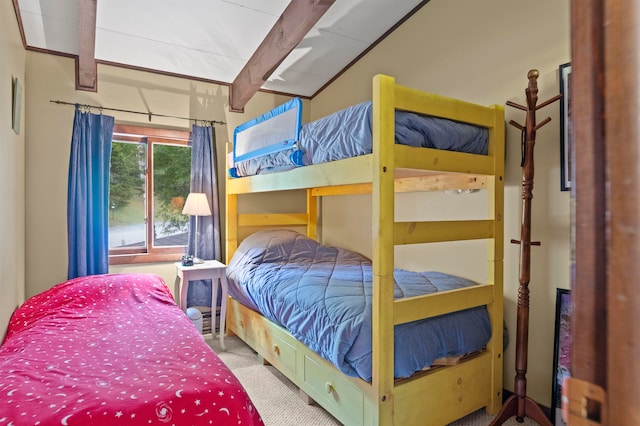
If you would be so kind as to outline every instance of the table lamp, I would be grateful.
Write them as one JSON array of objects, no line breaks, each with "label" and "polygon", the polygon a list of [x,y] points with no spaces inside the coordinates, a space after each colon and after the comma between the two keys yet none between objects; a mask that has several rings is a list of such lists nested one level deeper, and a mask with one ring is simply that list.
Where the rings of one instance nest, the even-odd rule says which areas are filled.
[{"label": "table lamp", "polygon": [[198,258],[198,224],[199,216],[210,216],[212,213],[205,193],[190,193],[187,198],[182,213],[185,214],[196,216],[195,237],[195,244],[194,263],[203,263],[203,261]]}]

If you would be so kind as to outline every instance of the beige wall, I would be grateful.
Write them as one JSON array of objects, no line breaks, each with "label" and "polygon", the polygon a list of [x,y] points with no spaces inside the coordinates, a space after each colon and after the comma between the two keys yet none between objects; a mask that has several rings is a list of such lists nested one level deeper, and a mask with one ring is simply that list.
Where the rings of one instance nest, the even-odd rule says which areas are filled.
[{"label": "beige wall", "polygon": [[[164,115],[226,121],[227,125],[216,127],[219,178],[221,189],[221,212],[224,213],[224,183],[226,142],[232,136],[235,126],[266,110],[273,108],[289,98],[259,92],[248,104],[244,114],[230,113],[227,108],[228,96],[227,87],[173,77],[107,66],[98,66],[98,93],[75,90],[75,62],[69,58],[34,52],[27,52],[27,85],[29,89],[26,100],[27,132],[27,186],[29,190],[26,200],[27,208],[27,257],[32,260],[27,266],[26,275],[28,284],[26,290],[28,296],[34,295],[67,278],[67,249],[66,206],[69,154],[74,108],[49,102],[55,100],[135,111],[149,111]],[[189,121],[155,117],[149,123],[148,116],[104,110],[104,114],[114,115],[117,123],[123,123],[176,128],[186,130],[190,128]],[[173,290],[175,271],[172,263],[160,264],[142,264],[130,266],[112,266],[109,272],[152,272],[161,275]]]},{"label": "beige wall", "polygon": [[20,131],[17,135],[12,128],[12,79],[18,77],[24,93],[28,89],[25,84],[25,56],[16,20],[12,2],[0,2],[0,9],[0,201],[0,264],[0,335],[0,343],[6,332],[6,325],[15,308],[25,299],[25,275],[24,271],[25,245],[24,235],[25,231],[25,124],[24,103],[22,101]]},{"label": "beige wall", "polygon": [[[338,109],[371,97],[371,78],[378,73],[392,75],[400,84],[481,104],[505,104],[507,99],[524,105],[528,70],[539,69],[539,100],[543,101],[558,94],[558,65],[570,61],[570,33],[569,0],[545,0],[529,2],[506,0],[432,0],[419,12],[312,101],[312,118],[317,118]],[[528,394],[545,406],[550,406],[556,287],[569,288],[570,201],[568,192],[559,191],[559,102],[538,110],[539,122],[549,115],[553,121],[537,131],[534,198],[532,204],[532,239],[542,241],[542,246],[532,248],[528,374]],[[507,125],[507,142],[505,209],[505,317],[511,336],[511,342],[505,354],[505,387],[513,391],[519,254],[519,247],[508,241],[520,238],[521,199],[520,130]],[[371,205],[366,196],[350,197],[339,197],[323,200],[323,237],[325,242],[354,248],[369,254],[370,219],[364,220],[356,214]],[[472,247],[455,248],[459,257],[446,250],[413,247],[395,251],[398,266],[416,269],[426,261],[429,267],[483,279],[483,266],[470,262]],[[469,205],[479,212],[487,211],[480,194],[453,196],[439,193],[401,199],[396,210],[406,217],[414,209],[453,219],[468,213]],[[514,120],[524,125],[524,112],[505,106],[506,122]]]}]

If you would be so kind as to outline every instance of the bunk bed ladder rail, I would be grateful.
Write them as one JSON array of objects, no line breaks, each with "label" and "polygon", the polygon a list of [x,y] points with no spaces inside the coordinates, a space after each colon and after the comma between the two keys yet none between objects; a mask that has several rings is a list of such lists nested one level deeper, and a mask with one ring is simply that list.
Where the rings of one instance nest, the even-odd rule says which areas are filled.
[{"label": "bunk bed ladder rail", "polygon": [[394,191],[395,165],[394,161],[395,117],[395,83],[393,78],[377,74],[373,81],[373,117],[372,208],[372,236],[373,240],[372,257],[372,390],[377,402],[377,414],[376,425],[392,425],[394,421],[394,328],[393,319],[394,307],[393,302],[394,276],[394,211],[395,195]]}]

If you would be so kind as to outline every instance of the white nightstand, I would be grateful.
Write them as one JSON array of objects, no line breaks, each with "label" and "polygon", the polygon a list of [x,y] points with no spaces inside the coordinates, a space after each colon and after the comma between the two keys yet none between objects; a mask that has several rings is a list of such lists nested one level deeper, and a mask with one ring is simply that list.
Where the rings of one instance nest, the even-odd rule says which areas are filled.
[{"label": "white nightstand", "polygon": [[225,347],[224,342],[228,288],[226,276],[226,265],[216,260],[207,260],[202,263],[196,264],[192,266],[183,266],[181,262],[175,263],[176,269],[175,294],[177,299],[179,294],[179,305],[186,313],[187,295],[189,281],[208,279],[212,279],[212,291],[211,332],[215,339],[217,297],[218,291],[218,278],[219,280],[222,293],[220,316],[220,330],[219,337],[221,346],[224,351]]}]

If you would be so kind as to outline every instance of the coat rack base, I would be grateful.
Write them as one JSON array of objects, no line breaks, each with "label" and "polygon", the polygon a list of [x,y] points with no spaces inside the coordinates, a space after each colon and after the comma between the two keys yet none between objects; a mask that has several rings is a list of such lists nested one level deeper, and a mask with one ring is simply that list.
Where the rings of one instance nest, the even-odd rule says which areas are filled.
[{"label": "coat rack base", "polygon": [[515,416],[518,422],[524,422],[524,417],[528,417],[535,421],[541,426],[553,426],[551,422],[540,406],[535,401],[528,397],[519,397],[514,394],[506,400],[498,414],[490,424],[490,426],[497,426],[501,425],[509,419]]}]

